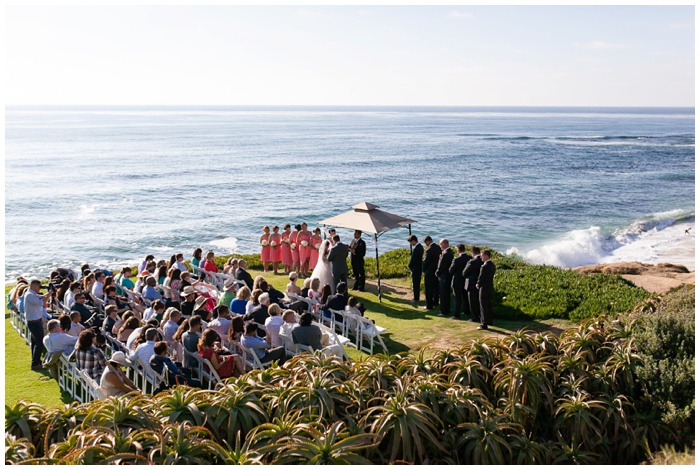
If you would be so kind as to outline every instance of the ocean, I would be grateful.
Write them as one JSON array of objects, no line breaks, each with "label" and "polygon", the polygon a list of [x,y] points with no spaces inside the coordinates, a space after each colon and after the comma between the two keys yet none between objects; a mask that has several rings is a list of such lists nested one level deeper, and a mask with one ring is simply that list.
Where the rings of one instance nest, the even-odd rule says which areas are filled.
[{"label": "ocean", "polygon": [[[196,247],[214,250],[217,255],[257,252],[261,227],[306,222],[312,229],[321,220],[348,210],[363,200],[414,220],[413,233],[458,243],[487,245],[534,263],[570,267],[607,261],[679,262],[694,270],[695,207],[694,108],[296,107],[5,107],[5,281],[20,275],[46,276],[56,266],[76,268],[86,261],[93,267],[116,268],[135,263],[149,253],[164,259],[179,251],[188,257]],[[407,229],[396,229],[379,237],[379,252],[406,246]],[[340,237],[349,240],[352,231],[339,229]]]}]

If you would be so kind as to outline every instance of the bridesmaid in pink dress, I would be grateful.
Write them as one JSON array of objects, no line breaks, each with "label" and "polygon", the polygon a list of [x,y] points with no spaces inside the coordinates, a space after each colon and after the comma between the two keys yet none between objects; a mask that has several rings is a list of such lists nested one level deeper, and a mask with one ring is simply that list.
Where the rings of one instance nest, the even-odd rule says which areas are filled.
[{"label": "bridesmaid in pink dress", "polygon": [[320,227],[319,229],[318,227],[314,229],[313,234],[310,245],[311,249],[310,253],[309,268],[312,272],[318,262],[319,254],[318,250],[322,242]]},{"label": "bridesmaid in pink dress", "polygon": [[261,261],[263,265],[264,272],[268,272],[268,266],[271,260],[271,256],[269,242],[270,231],[269,226],[263,226],[263,234],[260,238],[261,252]]},{"label": "bridesmaid in pink dress", "polygon": [[311,233],[307,229],[307,224],[302,222],[302,229],[298,236],[298,243],[300,246],[300,268],[301,272],[304,277],[308,277],[309,273],[309,260],[311,249]]},{"label": "bridesmaid in pink dress", "polygon": [[301,229],[301,225],[297,224],[294,231],[290,234],[290,245],[292,256],[292,270],[299,273],[300,261],[300,255],[298,243],[298,235]]},{"label": "bridesmaid in pink dress", "polygon": [[281,260],[284,267],[285,274],[289,274],[292,270],[293,261],[292,258],[292,252],[290,246],[290,240],[291,228],[289,224],[285,224],[283,233],[281,235]]},{"label": "bridesmaid in pink dress", "polygon": [[274,225],[273,229],[273,233],[269,236],[271,261],[273,266],[273,272],[276,276],[278,273],[278,267],[281,260],[281,242],[282,238],[279,232],[279,227]]}]

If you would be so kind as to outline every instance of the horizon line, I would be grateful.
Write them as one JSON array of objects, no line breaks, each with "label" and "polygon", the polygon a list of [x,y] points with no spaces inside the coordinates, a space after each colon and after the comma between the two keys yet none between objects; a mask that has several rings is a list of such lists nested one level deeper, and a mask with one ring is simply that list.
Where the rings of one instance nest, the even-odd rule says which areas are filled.
[{"label": "horizon line", "polygon": [[464,104],[455,105],[408,104],[404,105],[382,104],[269,104],[116,104],[102,103],[100,104],[5,104],[5,107],[113,107],[223,107],[329,107],[364,108],[376,107],[395,108],[405,108],[409,107],[418,108],[422,107],[439,108],[690,108],[694,109],[695,105],[462,105]]}]

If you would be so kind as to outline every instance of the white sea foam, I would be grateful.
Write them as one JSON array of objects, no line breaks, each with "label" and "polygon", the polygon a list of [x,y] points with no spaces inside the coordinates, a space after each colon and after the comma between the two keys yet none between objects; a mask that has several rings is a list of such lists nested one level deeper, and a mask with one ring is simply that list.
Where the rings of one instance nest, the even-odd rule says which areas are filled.
[{"label": "white sea foam", "polygon": [[694,212],[689,211],[676,210],[657,214],[637,220],[628,226],[606,234],[600,227],[594,226],[585,229],[571,231],[558,239],[528,250],[521,250],[514,246],[505,253],[518,255],[530,263],[552,265],[562,267],[573,267],[601,263],[610,263],[628,261],[636,261],[654,264],[664,262],[684,265],[693,271],[695,266],[695,231]]},{"label": "white sea foam", "polygon": [[210,241],[209,244],[218,247],[227,249],[231,252],[235,252],[238,246],[238,242],[237,238],[233,237],[226,237],[228,238],[219,239]]}]

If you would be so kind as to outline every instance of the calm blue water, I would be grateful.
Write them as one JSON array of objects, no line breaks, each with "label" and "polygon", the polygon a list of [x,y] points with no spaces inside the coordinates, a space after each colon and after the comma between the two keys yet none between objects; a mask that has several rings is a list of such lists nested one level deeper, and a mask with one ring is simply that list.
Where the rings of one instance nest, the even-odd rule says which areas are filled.
[{"label": "calm blue water", "polygon": [[[414,233],[520,252],[546,246],[572,232],[598,226],[605,241],[637,226],[640,220],[651,221],[642,231],[680,223],[694,223],[694,108],[426,108],[104,107],[27,108],[10,107],[6,109],[5,208],[6,280],[21,274],[45,275],[56,265],[75,267],[84,262],[103,267],[117,267],[152,253],[165,258],[177,251],[189,253],[197,246],[220,253],[255,252],[262,225],[306,222],[311,226],[362,201],[372,202],[382,209],[417,220]],[[399,229],[379,237],[380,252],[406,245],[407,229]],[[350,231],[340,230],[341,237],[350,238]]]}]

